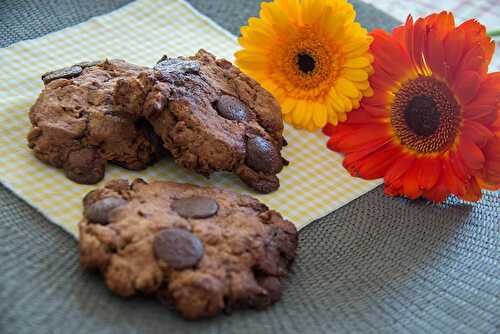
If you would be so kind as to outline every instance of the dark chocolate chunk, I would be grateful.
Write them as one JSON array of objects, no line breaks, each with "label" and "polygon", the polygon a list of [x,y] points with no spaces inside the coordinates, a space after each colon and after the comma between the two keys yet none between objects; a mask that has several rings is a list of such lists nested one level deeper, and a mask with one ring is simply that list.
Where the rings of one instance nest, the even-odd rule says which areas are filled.
[{"label": "dark chocolate chunk", "polygon": [[247,107],[243,102],[236,98],[232,96],[228,95],[222,95],[217,102],[217,108],[219,115],[229,120],[242,121],[240,122],[247,121],[250,119]]},{"label": "dark chocolate chunk", "polygon": [[247,144],[246,146],[247,150],[246,161],[247,165],[257,171],[263,172],[267,174],[275,174],[282,170],[283,164],[282,159],[277,149],[272,143],[265,139],[259,136],[255,136],[247,140]]},{"label": "dark chocolate chunk", "polygon": [[158,233],[154,240],[154,250],[157,258],[165,261],[170,266],[175,269],[182,269],[194,266],[200,261],[204,253],[204,248],[202,243],[199,238],[187,230],[175,228],[165,229]]},{"label": "dark chocolate chunk", "polygon": [[175,200],[172,204],[172,210],[173,210],[182,217],[187,218],[207,218],[212,216],[216,214],[218,210],[219,206],[216,200],[212,198],[201,196],[195,196],[191,197]]},{"label": "dark chocolate chunk", "polygon": [[80,75],[82,71],[82,67],[78,66],[70,66],[72,67],[67,67],[50,72],[43,74],[42,77],[44,84],[47,84],[54,80],[65,78],[63,79],[68,79],[76,77]]},{"label": "dark chocolate chunk", "polygon": [[127,203],[127,201],[119,197],[107,197],[99,200],[95,202],[85,209],[84,214],[87,219],[92,223],[105,224],[109,222],[110,213],[115,209],[119,208]]},{"label": "dark chocolate chunk", "polygon": [[63,166],[66,176],[70,179],[81,184],[94,184],[100,181],[104,177],[106,161],[97,150],[88,148],[83,148],[79,150],[70,152]]}]

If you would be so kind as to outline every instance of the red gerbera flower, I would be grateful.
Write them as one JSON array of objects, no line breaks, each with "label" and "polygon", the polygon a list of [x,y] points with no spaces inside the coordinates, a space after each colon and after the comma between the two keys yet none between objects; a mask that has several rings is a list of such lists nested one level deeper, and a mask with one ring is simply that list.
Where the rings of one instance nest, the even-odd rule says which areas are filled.
[{"label": "red gerbera flower", "polygon": [[403,195],[412,199],[422,196],[437,202],[443,201],[449,194],[454,194],[465,200],[475,201],[481,199],[481,189],[500,190],[500,72],[487,74],[487,69],[496,46],[487,35],[484,27],[473,19],[456,27],[452,13],[443,12],[418,19],[415,23],[410,15],[405,25],[395,28],[391,35],[381,30],[375,30],[370,34],[375,38],[370,48],[375,58],[374,66],[375,72],[369,79],[374,92],[373,96],[362,100],[359,108],[351,112],[347,121],[336,126],[327,125],[323,131],[331,137],[327,147],[345,154],[344,166],[352,175],[368,179],[384,178],[386,193],[390,195]]}]

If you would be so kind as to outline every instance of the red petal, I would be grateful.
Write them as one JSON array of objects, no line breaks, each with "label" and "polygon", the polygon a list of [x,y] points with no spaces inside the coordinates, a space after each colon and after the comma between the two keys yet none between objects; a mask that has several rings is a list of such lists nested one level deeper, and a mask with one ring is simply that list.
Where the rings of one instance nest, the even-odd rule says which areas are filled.
[{"label": "red petal", "polygon": [[[347,153],[354,152],[363,148],[368,145],[370,145],[375,141],[383,141],[391,138],[386,126],[377,124],[371,124],[367,125],[361,125],[358,130],[349,131],[349,130],[340,132],[341,126],[332,134],[331,143],[329,140],[328,146],[332,149]],[[352,126],[350,126],[353,130]]]},{"label": "red petal", "polygon": [[480,105],[473,103],[475,104],[470,104],[464,107],[463,112],[464,118],[478,122],[488,126],[492,124],[497,118],[497,107],[493,105]]},{"label": "red petal", "polygon": [[483,171],[482,170],[479,179],[480,187],[491,190],[500,190],[500,137],[496,137],[487,144],[483,150],[486,160]]},{"label": "red petal", "polygon": [[440,177],[440,178],[437,184],[430,190],[426,192],[424,192],[423,196],[435,202],[441,202],[445,200],[448,196],[450,193],[446,185],[446,183],[444,177]]},{"label": "red petal", "polygon": [[411,199],[416,199],[422,195],[422,191],[419,185],[418,180],[418,176],[422,167],[421,160],[417,158],[412,165],[408,170],[404,176],[403,181],[403,190],[405,196]]},{"label": "red petal", "polygon": [[471,71],[464,71],[462,72],[458,72],[453,86],[453,90],[460,100],[463,106],[464,105],[468,104],[476,95],[480,86],[481,80],[480,82],[480,77],[477,72]]},{"label": "red petal", "polygon": [[450,164],[451,168],[452,168],[456,176],[461,180],[465,182],[467,178],[469,178],[470,174],[466,170],[465,164],[458,154],[456,152],[452,152],[449,156]]},{"label": "red petal", "polygon": [[374,76],[377,76],[377,72],[384,71],[386,75],[390,77],[392,81],[397,81],[407,76],[412,70],[412,68],[408,54],[399,43],[398,43],[385,32],[379,29],[375,29],[371,34],[374,38],[370,48],[375,57],[374,65],[375,71]]},{"label": "red petal", "polygon": [[[454,31],[450,32],[447,36],[444,41],[445,51],[445,59],[450,68],[449,74],[454,74],[457,66],[462,58],[464,53],[465,43],[465,35],[463,31],[456,29]],[[453,78],[449,78],[450,82]]]},{"label": "red petal", "polygon": [[426,61],[433,73],[443,78],[446,76],[445,60],[444,51],[444,47],[442,42],[439,38],[437,32],[431,28],[427,36],[427,46],[425,52],[425,57]]},{"label": "red petal", "polygon": [[419,185],[424,189],[430,189],[435,186],[439,179],[441,172],[441,160],[437,157],[428,157],[426,158],[421,158],[423,161],[423,168],[420,168],[419,172],[417,177]]},{"label": "red petal", "polygon": [[372,120],[374,118],[380,118],[389,117],[391,112],[390,111],[389,107],[379,107],[373,106],[366,104],[362,104],[362,109],[371,116]]},{"label": "red petal", "polygon": [[483,50],[480,45],[476,45],[468,50],[465,54],[457,70],[458,73],[466,71],[471,71],[478,72],[478,74],[485,75],[486,73],[481,70],[485,61],[485,55]]},{"label": "red petal", "polygon": [[334,130],[337,127],[329,123],[327,123],[323,129],[323,133],[328,136],[331,136],[333,134]]},{"label": "red petal", "polygon": [[481,169],[484,165],[485,159],[483,152],[478,148],[476,144],[466,138],[461,138],[458,151],[459,155],[467,168],[472,171],[477,171]]},{"label": "red petal", "polygon": [[475,202],[480,200],[482,196],[481,189],[475,178],[471,178],[469,182],[466,185],[466,192],[461,196],[460,197],[465,200],[468,201]]},{"label": "red petal", "polygon": [[406,173],[407,171],[412,165],[416,157],[412,154],[405,154],[398,159],[387,172],[384,177],[384,180],[386,184],[390,185]]},{"label": "red petal", "polygon": [[451,166],[450,161],[447,159],[443,159],[442,172],[442,177],[443,177],[450,192],[456,195],[460,196],[464,194],[465,192],[465,186],[463,181],[458,178],[453,169]]},{"label": "red petal", "polygon": [[413,49],[412,60],[415,66],[422,71],[425,67],[424,58],[424,51],[426,40],[426,27],[424,19],[419,19],[415,22],[414,26],[413,39],[414,47]]},{"label": "red petal", "polygon": [[482,25],[476,20],[472,19],[465,22],[460,25],[457,29],[463,31],[465,35],[466,39],[466,48],[471,47],[478,45],[482,52],[483,62],[476,68],[482,75],[486,74],[488,65],[491,61],[494,52],[495,46],[494,42],[491,39],[486,32],[486,28]]},{"label": "red petal", "polygon": [[348,117],[344,124],[355,124],[359,125],[364,124],[380,124],[381,120],[378,118],[374,118],[370,113],[366,112],[366,111],[363,105],[361,108],[353,111],[348,114]]},{"label": "red petal", "polygon": [[383,177],[391,165],[398,159],[401,154],[401,148],[395,145],[390,144],[382,147],[371,154],[358,163],[359,168],[358,169],[359,175],[365,179],[375,179]]},{"label": "red petal", "polygon": [[466,119],[461,129],[462,135],[466,137],[476,144],[480,148],[484,147],[488,142],[488,141],[492,139],[494,135],[490,130],[480,123],[467,119]]}]

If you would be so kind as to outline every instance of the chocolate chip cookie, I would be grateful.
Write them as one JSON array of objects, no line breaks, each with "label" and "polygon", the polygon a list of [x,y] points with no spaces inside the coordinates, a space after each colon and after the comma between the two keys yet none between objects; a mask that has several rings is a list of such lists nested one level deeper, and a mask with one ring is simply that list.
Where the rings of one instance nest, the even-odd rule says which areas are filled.
[{"label": "chocolate chip cookie", "polygon": [[148,122],[132,114],[116,113],[112,95],[119,79],[130,77],[135,77],[146,69],[120,60],[107,60],[103,62],[84,62],[62,69],[47,73],[41,77],[46,86],[31,109],[29,116],[33,127],[28,136],[29,147],[33,150],[37,158],[53,166],[64,169],[68,178],[78,183],[91,184],[98,182],[103,178],[107,160],[128,169],[139,170],[156,161],[164,151],[159,138],[154,132]]},{"label": "chocolate chip cookie", "polygon": [[284,142],[283,135],[283,123],[280,109],[275,99],[256,82],[241,72],[227,60],[217,58],[201,49],[195,56],[176,58],[163,57],[151,71],[144,71],[136,77],[129,77],[119,80],[114,96],[116,105],[124,111],[143,116],[150,122],[168,150],[178,164],[207,176],[216,171],[230,171],[238,175],[247,185],[261,193],[268,193],[279,189],[279,180],[276,176],[287,162],[282,157],[280,153]]},{"label": "chocolate chip cookie", "polygon": [[173,305],[186,318],[191,319],[214,315],[222,311],[245,307],[262,308],[271,305],[280,298],[284,279],[296,254],[297,244],[297,232],[294,225],[252,197],[216,188],[207,188],[171,182],[157,182],[147,183],[138,178],[131,184],[124,180],[111,181],[104,187],[91,192],[84,197],[84,216],[79,225],[80,241],[80,260],[83,267],[99,269],[105,277],[107,286],[114,292],[123,296],[142,294],[158,296],[161,301]]}]

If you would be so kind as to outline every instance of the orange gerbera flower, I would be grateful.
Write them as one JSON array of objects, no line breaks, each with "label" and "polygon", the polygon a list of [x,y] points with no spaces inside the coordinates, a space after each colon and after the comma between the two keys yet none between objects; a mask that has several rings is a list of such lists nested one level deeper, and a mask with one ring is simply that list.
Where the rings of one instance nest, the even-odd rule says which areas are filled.
[{"label": "orange gerbera flower", "polygon": [[337,126],[329,125],[323,131],[331,137],[327,147],[345,154],[344,166],[352,175],[368,179],[384,178],[386,193],[390,195],[403,195],[412,199],[422,196],[437,202],[443,201],[451,193],[465,200],[474,201],[481,199],[481,189],[500,190],[500,72],[487,74],[487,69],[493,54],[495,45],[486,34],[484,27],[473,19],[455,27],[453,15],[447,11],[415,20],[409,15],[405,25],[395,28],[391,35],[381,30],[375,30],[370,34],[375,38],[370,48],[375,58],[374,66],[375,72],[369,80],[374,92],[373,96],[362,100],[359,108],[351,112],[346,122]]}]

